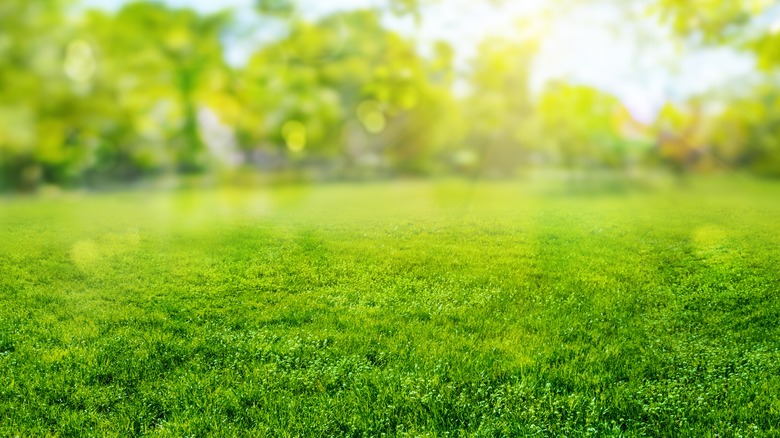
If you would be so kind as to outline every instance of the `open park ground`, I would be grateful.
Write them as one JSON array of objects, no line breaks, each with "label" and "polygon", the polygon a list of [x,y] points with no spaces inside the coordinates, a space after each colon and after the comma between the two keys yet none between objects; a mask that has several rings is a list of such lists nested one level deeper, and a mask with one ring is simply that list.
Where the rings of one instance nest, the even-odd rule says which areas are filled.
[{"label": "open park ground", "polygon": [[780,184],[733,178],[688,181],[687,185],[625,190],[576,190],[519,183],[415,182],[158,192],[66,193],[0,199],[0,436],[465,436],[780,436]]}]

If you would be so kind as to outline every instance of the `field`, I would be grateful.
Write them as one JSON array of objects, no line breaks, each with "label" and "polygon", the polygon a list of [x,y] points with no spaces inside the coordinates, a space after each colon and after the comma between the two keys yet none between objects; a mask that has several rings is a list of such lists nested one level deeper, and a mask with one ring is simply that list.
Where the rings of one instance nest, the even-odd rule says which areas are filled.
[{"label": "field", "polygon": [[580,192],[516,183],[415,182],[280,188],[98,194],[66,193],[0,199],[0,436],[209,436],[780,436],[780,184],[722,179],[690,182],[684,187]]}]

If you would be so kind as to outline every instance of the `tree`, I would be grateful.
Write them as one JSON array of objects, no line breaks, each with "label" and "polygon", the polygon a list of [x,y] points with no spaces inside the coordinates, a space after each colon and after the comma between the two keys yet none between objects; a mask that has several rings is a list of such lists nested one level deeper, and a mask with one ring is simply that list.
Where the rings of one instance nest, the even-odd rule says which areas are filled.
[{"label": "tree", "polygon": [[384,28],[376,11],[364,10],[335,14],[314,23],[294,21],[288,36],[259,50],[240,74],[239,95],[245,108],[244,117],[239,124],[240,136],[251,149],[266,138],[291,160],[321,157],[342,158],[351,166],[375,166],[388,165],[398,170],[419,171],[430,163],[432,154],[442,140],[436,128],[437,120],[449,96],[451,48],[439,43],[434,59],[428,61],[419,56],[413,43]]},{"label": "tree", "polygon": [[652,10],[673,27],[679,34],[698,37],[705,41],[720,43],[727,43],[744,39],[746,27],[750,25],[756,17],[766,12],[773,6],[774,2],[765,0],[733,0],[724,2],[705,0],[655,0]]},{"label": "tree", "polygon": [[710,134],[713,151],[722,162],[732,167],[747,168],[758,175],[776,177],[780,177],[780,95],[771,84],[760,86],[740,97],[731,99],[720,114],[714,117]]},{"label": "tree", "polygon": [[511,175],[521,166],[527,163],[529,155],[533,150],[535,139],[532,130],[532,121],[534,105],[529,86],[530,67],[538,46],[535,41],[516,42],[500,39],[491,39],[482,43],[469,75],[470,95],[464,102],[466,114],[472,125],[469,140],[474,154],[472,160],[477,161],[482,169],[505,175]]},{"label": "tree", "polygon": [[225,64],[219,37],[230,17],[226,14],[200,15],[190,9],[170,9],[159,4],[147,3],[133,3],[124,7],[115,15],[93,14],[89,25],[106,69],[105,74],[124,82],[136,100],[133,111],[142,113],[156,111],[166,117],[180,119],[167,126],[179,125],[171,135],[164,135],[174,152],[174,161],[179,170],[187,172],[204,170],[207,166],[207,151],[198,129],[198,110],[207,105],[210,99],[222,92],[228,80],[229,72]]},{"label": "tree", "polygon": [[538,116],[545,136],[542,140],[550,149],[565,167],[571,171],[604,168],[623,171],[629,163],[631,155],[639,149],[639,145],[622,137],[620,124],[629,121],[626,117],[627,111],[616,97],[587,86],[556,83],[548,87],[540,97],[538,105]]},{"label": "tree", "polygon": [[73,133],[72,126],[85,118],[90,106],[76,97],[85,92],[78,80],[93,75],[95,67],[89,48],[71,42],[74,29],[62,13],[66,2],[55,0],[29,1],[9,0],[0,3],[0,101],[0,185],[29,191],[41,182],[64,183],[72,181],[89,162],[88,152],[81,147],[79,138]]}]

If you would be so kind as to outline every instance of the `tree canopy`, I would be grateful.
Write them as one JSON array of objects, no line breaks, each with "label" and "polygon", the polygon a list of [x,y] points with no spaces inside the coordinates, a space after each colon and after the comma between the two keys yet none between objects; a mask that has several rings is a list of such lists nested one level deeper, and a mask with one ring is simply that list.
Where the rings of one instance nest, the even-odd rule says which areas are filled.
[{"label": "tree canopy", "polygon": [[238,23],[231,12],[211,14],[154,3],[130,3],[115,11],[73,9],[73,3],[57,0],[36,1],[6,0],[0,8],[0,187],[27,190],[46,184],[81,186],[133,180],[149,176],[229,170],[269,172],[294,169],[341,177],[450,174],[513,176],[533,166],[616,170],[664,164],[679,172],[741,167],[766,175],[780,175],[780,152],[775,140],[779,106],[773,74],[780,59],[780,33],[766,24],[773,2],[757,0],[727,2],[662,0],[649,2],[651,13],[681,37],[701,44],[726,45],[753,52],[765,73],[756,85],[744,86],[735,95],[703,95],[690,102],[669,102],[654,123],[638,123],[618,97],[584,84],[559,81],[534,92],[529,85],[541,37],[510,38],[497,36],[484,41],[465,66],[458,63],[457,48],[442,40],[428,47],[387,27],[383,12],[424,18],[425,3],[418,0],[391,0],[387,10],[371,9],[338,12],[315,20],[301,18],[299,5],[289,0],[262,0],[255,3],[258,16],[283,21],[284,30],[270,43],[247,45],[248,61],[239,65],[227,62],[225,36]]}]

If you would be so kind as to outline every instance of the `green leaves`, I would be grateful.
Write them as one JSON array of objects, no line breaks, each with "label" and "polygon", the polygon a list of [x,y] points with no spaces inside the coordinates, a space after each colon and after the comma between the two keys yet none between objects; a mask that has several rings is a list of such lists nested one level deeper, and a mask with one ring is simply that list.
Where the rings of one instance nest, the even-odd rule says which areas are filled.
[{"label": "green leaves", "polygon": [[[64,10],[68,3],[53,0],[34,2],[7,0],[0,5],[0,187],[29,190],[42,185],[98,185],[108,181],[125,181],[156,175],[224,170],[230,174],[238,168],[312,170],[333,176],[408,174],[517,175],[532,166],[602,167],[623,170],[626,163],[640,161],[635,151],[646,151],[651,137],[674,116],[642,127],[614,97],[583,85],[550,86],[535,97],[529,87],[536,55],[559,9],[547,9],[518,22],[522,35],[492,38],[484,42],[467,65],[461,64],[457,48],[446,42],[422,42],[387,27],[384,14],[417,15],[429,10],[426,0],[391,0],[376,9],[342,11],[308,20],[293,0],[261,0],[247,17],[233,17],[231,13],[203,14],[194,9],[169,7],[166,3],[132,2],[113,12],[102,10]],[[774,31],[769,2],[741,0],[733,2],[658,0],[653,11],[680,34],[696,41],[730,45],[755,52],[762,71],[771,73],[780,61],[780,39]],[[723,129],[703,129],[696,142],[717,144],[731,166],[752,166],[759,160],[774,164],[773,112],[756,117],[754,107],[741,118],[739,111],[704,115],[707,123],[734,127],[731,138]],[[262,43],[255,39],[255,26],[277,27]],[[247,64],[227,65],[227,47],[232,61],[246,56]],[[733,97],[723,105],[751,106]],[[691,117],[685,105],[679,106],[680,118]],[[678,148],[677,162],[687,149]],[[585,5],[572,0],[565,7]],[[640,9],[623,5],[636,15]],[[673,132],[686,123],[674,123]]]},{"label": "green leaves", "polygon": [[277,17],[286,18],[292,16],[296,11],[296,7],[292,0],[257,0],[256,5],[258,11],[262,14]]}]

